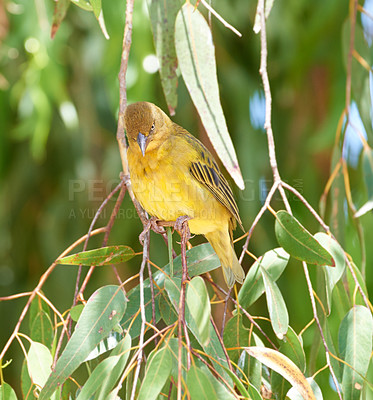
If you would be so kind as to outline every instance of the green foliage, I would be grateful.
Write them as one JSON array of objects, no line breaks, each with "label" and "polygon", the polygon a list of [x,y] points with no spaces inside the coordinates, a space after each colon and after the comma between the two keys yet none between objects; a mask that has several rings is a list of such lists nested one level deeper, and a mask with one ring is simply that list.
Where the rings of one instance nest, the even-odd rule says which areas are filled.
[{"label": "green foliage", "polygon": [[[113,135],[118,109],[118,73],[123,34],[124,4],[118,0],[61,0],[46,3],[21,0],[0,5],[1,26],[0,119],[3,128],[0,134],[0,237],[2,296],[29,290],[52,260],[57,262],[45,273],[26,308],[28,320],[17,334],[22,352],[7,347],[0,368],[0,399],[125,399],[178,398],[178,394],[195,399],[261,399],[265,392],[276,399],[338,399],[337,388],[343,399],[372,400],[372,308],[369,298],[373,280],[370,266],[373,254],[369,239],[373,233],[372,54],[366,29],[347,1],[310,2],[293,0],[285,7],[279,2],[265,1],[269,80],[272,92],[272,119],[280,175],[304,196],[308,204],[296,194],[286,193],[295,217],[282,209],[281,195],[268,200],[277,211],[274,217],[266,211],[250,232],[250,249],[254,262],[246,255],[242,264],[248,272],[244,284],[231,294],[224,327],[220,326],[227,293],[218,286],[220,261],[209,244],[195,244],[187,252],[189,280],[185,284],[185,327],[180,328],[182,257],[172,258],[172,236],[169,230],[169,252],[158,236],[151,235],[150,253],[152,280],[145,276],[142,284],[131,277],[139,272],[141,248],[137,239],[142,226],[126,195],[113,228],[105,228],[112,244],[101,247],[96,235],[90,238],[90,250],[58,257],[61,251],[86,232],[98,208],[118,182],[121,162]],[[264,202],[272,182],[267,145],[263,133],[265,109],[259,70],[260,40],[246,29],[251,25],[256,33],[264,31],[256,5],[244,1],[212,3],[213,7],[245,34],[239,39],[206,11],[205,6],[175,1],[135,1],[131,54],[126,75],[128,101],[149,100],[167,106],[176,121],[204,139],[204,128],[219,158],[239,187],[246,189],[237,196],[243,222],[248,229]],[[21,311],[11,301],[0,303],[5,344]],[[87,276],[72,309],[77,268],[55,264],[106,266]],[[321,229],[309,209],[320,200],[320,215],[331,231],[309,234]],[[147,57],[154,52],[159,61],[159,77],[146,67]],[[100,225],[106,226],[115,202],[108,203],[99,218]],[[120,286],[110,284],[119,277]],[[86,303],[84,294],[93,292]],[[115,264],[114,276],[109,270]]]}]

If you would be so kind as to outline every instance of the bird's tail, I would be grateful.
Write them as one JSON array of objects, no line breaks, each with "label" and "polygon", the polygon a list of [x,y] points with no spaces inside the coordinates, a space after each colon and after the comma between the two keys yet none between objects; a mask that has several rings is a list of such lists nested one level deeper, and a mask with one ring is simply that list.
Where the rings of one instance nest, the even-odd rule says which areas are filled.
[{"label": "bird's tail", "polygon": [[245,273],[238,260],[233,247],[228,231],[215,231],[209,233],[205,235],[208,240],[215,251],[220,260],[223,271],[223,274],[228,287],[232,287],[236,281],[242,284],[245,277]]}]

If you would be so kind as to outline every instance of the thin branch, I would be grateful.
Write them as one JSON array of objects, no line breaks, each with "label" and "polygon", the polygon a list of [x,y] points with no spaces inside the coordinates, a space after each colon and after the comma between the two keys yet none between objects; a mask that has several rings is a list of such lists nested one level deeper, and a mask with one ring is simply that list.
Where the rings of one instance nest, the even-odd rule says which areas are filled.
[{"label": "thin branch", "polygon": [[[143,256],[139,276],[140,298],[141,323],[141,329],[139,339],[139,347],[142,348],[144,341],[144,337],[146,321],[145,307],[144,294],[144,272],[147,261],[149,257],[149,248],[150,236],[148,231],[145,235],[143,250]],[[137,361],[137,365],[134,378],[131,396],[131,400],[135,399],[136,392],[136,388],[141,366],[143,355],[143,350],[138,352]]]},{"label": "thin branch", "polygon": [[327,345],[319,319],[317,313],[316,305],[312,286],[306,262],[302,262],[303,267],[308,288],[313,312],[314,318],[318,327],[320,334],[325,350],[326,360],[338,395],[341,400],[342,400],[342,396],[340,391],[340,387],[330,360],[329,349]]},{"label": "thin branch", "polygon": [[[188,223],[186,218],[182,223],[181,236],[181,251],[182,271],[182,275],[180,297],[179,301],[178,330],[178,371],[177,394],[177,399],[181,400],[182,396],[182,333],[184,329],[184,335],[187,342],[188,348],[190,351],[190,343],[185,320],[185,304],[186,284],[188,277],[187,266],[186,249],[186,245],[190,237],[190,233]],[[188,350],[187,369],[191,368],[190,367],[190,354]]]},{"label": "thin branch", "polygon": [[[278,349],[277,347],[271,340],[256,321],[253,318],[234,298],[230,297],[230,299],[242,312],[250,321],[259,331],[268,341],[271,344],[273,348],[277,350]],[[210,278],[205,274],[203,277],[205,279],[227,297],[228,293],[222,288],[218,285]]]},{"label": "thin branch", "polygon": [[214,15],[225,27],[229,29],[237,35],[237,36],[242,37],[242,35],[240,32],[221,17],[205,0],[200,0],[200,1],[210,13]]},{"label": "thin branch", "polygon": [[248,248],[249,242],[251,238],[253,232],[257,224],[268,207],[275,192],[279,184],[279,182],[274,182],[271,188],[261,209],[254,220],[247,234],[247,237],[240,256],[239,261],[240,265],[242,263],[244,256]]},{"label": "thin branch", "polygon": [[[72,251],[76,247],[80,244],[86,239],[87,235],[84,235],[65,250],[61,254],[51,266],[47,270],[41,277],[38,284],[32,292],[24,308],[12,333],[2,351],[0,355],[0,360],[3,359],[6,353],[14,339],[17,335],[21,324],[24,319],[33,299],[41,289],[47,279],[54,269],[58,264],[58,260],[64,257]],[[105,232],[105,228],[95,230],[90,235],[94,235]]]}]

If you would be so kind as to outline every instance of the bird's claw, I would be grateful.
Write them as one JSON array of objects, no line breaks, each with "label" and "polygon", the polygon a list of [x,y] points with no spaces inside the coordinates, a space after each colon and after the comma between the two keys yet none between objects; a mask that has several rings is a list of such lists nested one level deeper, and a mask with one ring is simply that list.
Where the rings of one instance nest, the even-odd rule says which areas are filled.
[{"label": "bird's claw", "polygon": [[174,225],[174,229],[180,233],[184,234],[187,238],[187,241],[190,237],[190,232],[189,227],[187,223],[187,221],[191,219],[191,217],[185,215],[177,218]]},{"label": "bird's claw", "polygon": [[139,236],[139,240],[142,245],[144,244],[145,236],[149,231],[151,228],[154,232],[162,234],[165,232],[164,227],[158,226],[157,221],[159,220],[155,217],[151,217],[151,218],[147,220],[146,225],[145,225],[143,230],[140,234]]}]

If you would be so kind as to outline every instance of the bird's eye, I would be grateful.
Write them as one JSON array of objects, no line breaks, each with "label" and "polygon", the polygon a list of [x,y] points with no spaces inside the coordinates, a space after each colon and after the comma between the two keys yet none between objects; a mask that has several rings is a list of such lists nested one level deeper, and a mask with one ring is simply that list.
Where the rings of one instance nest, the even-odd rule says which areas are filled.
[{"label": "bird's eye", "polygon": [[155,122],[153,122],[153,123],[150,130],[151,132],[154,131],[155,127]]}]

